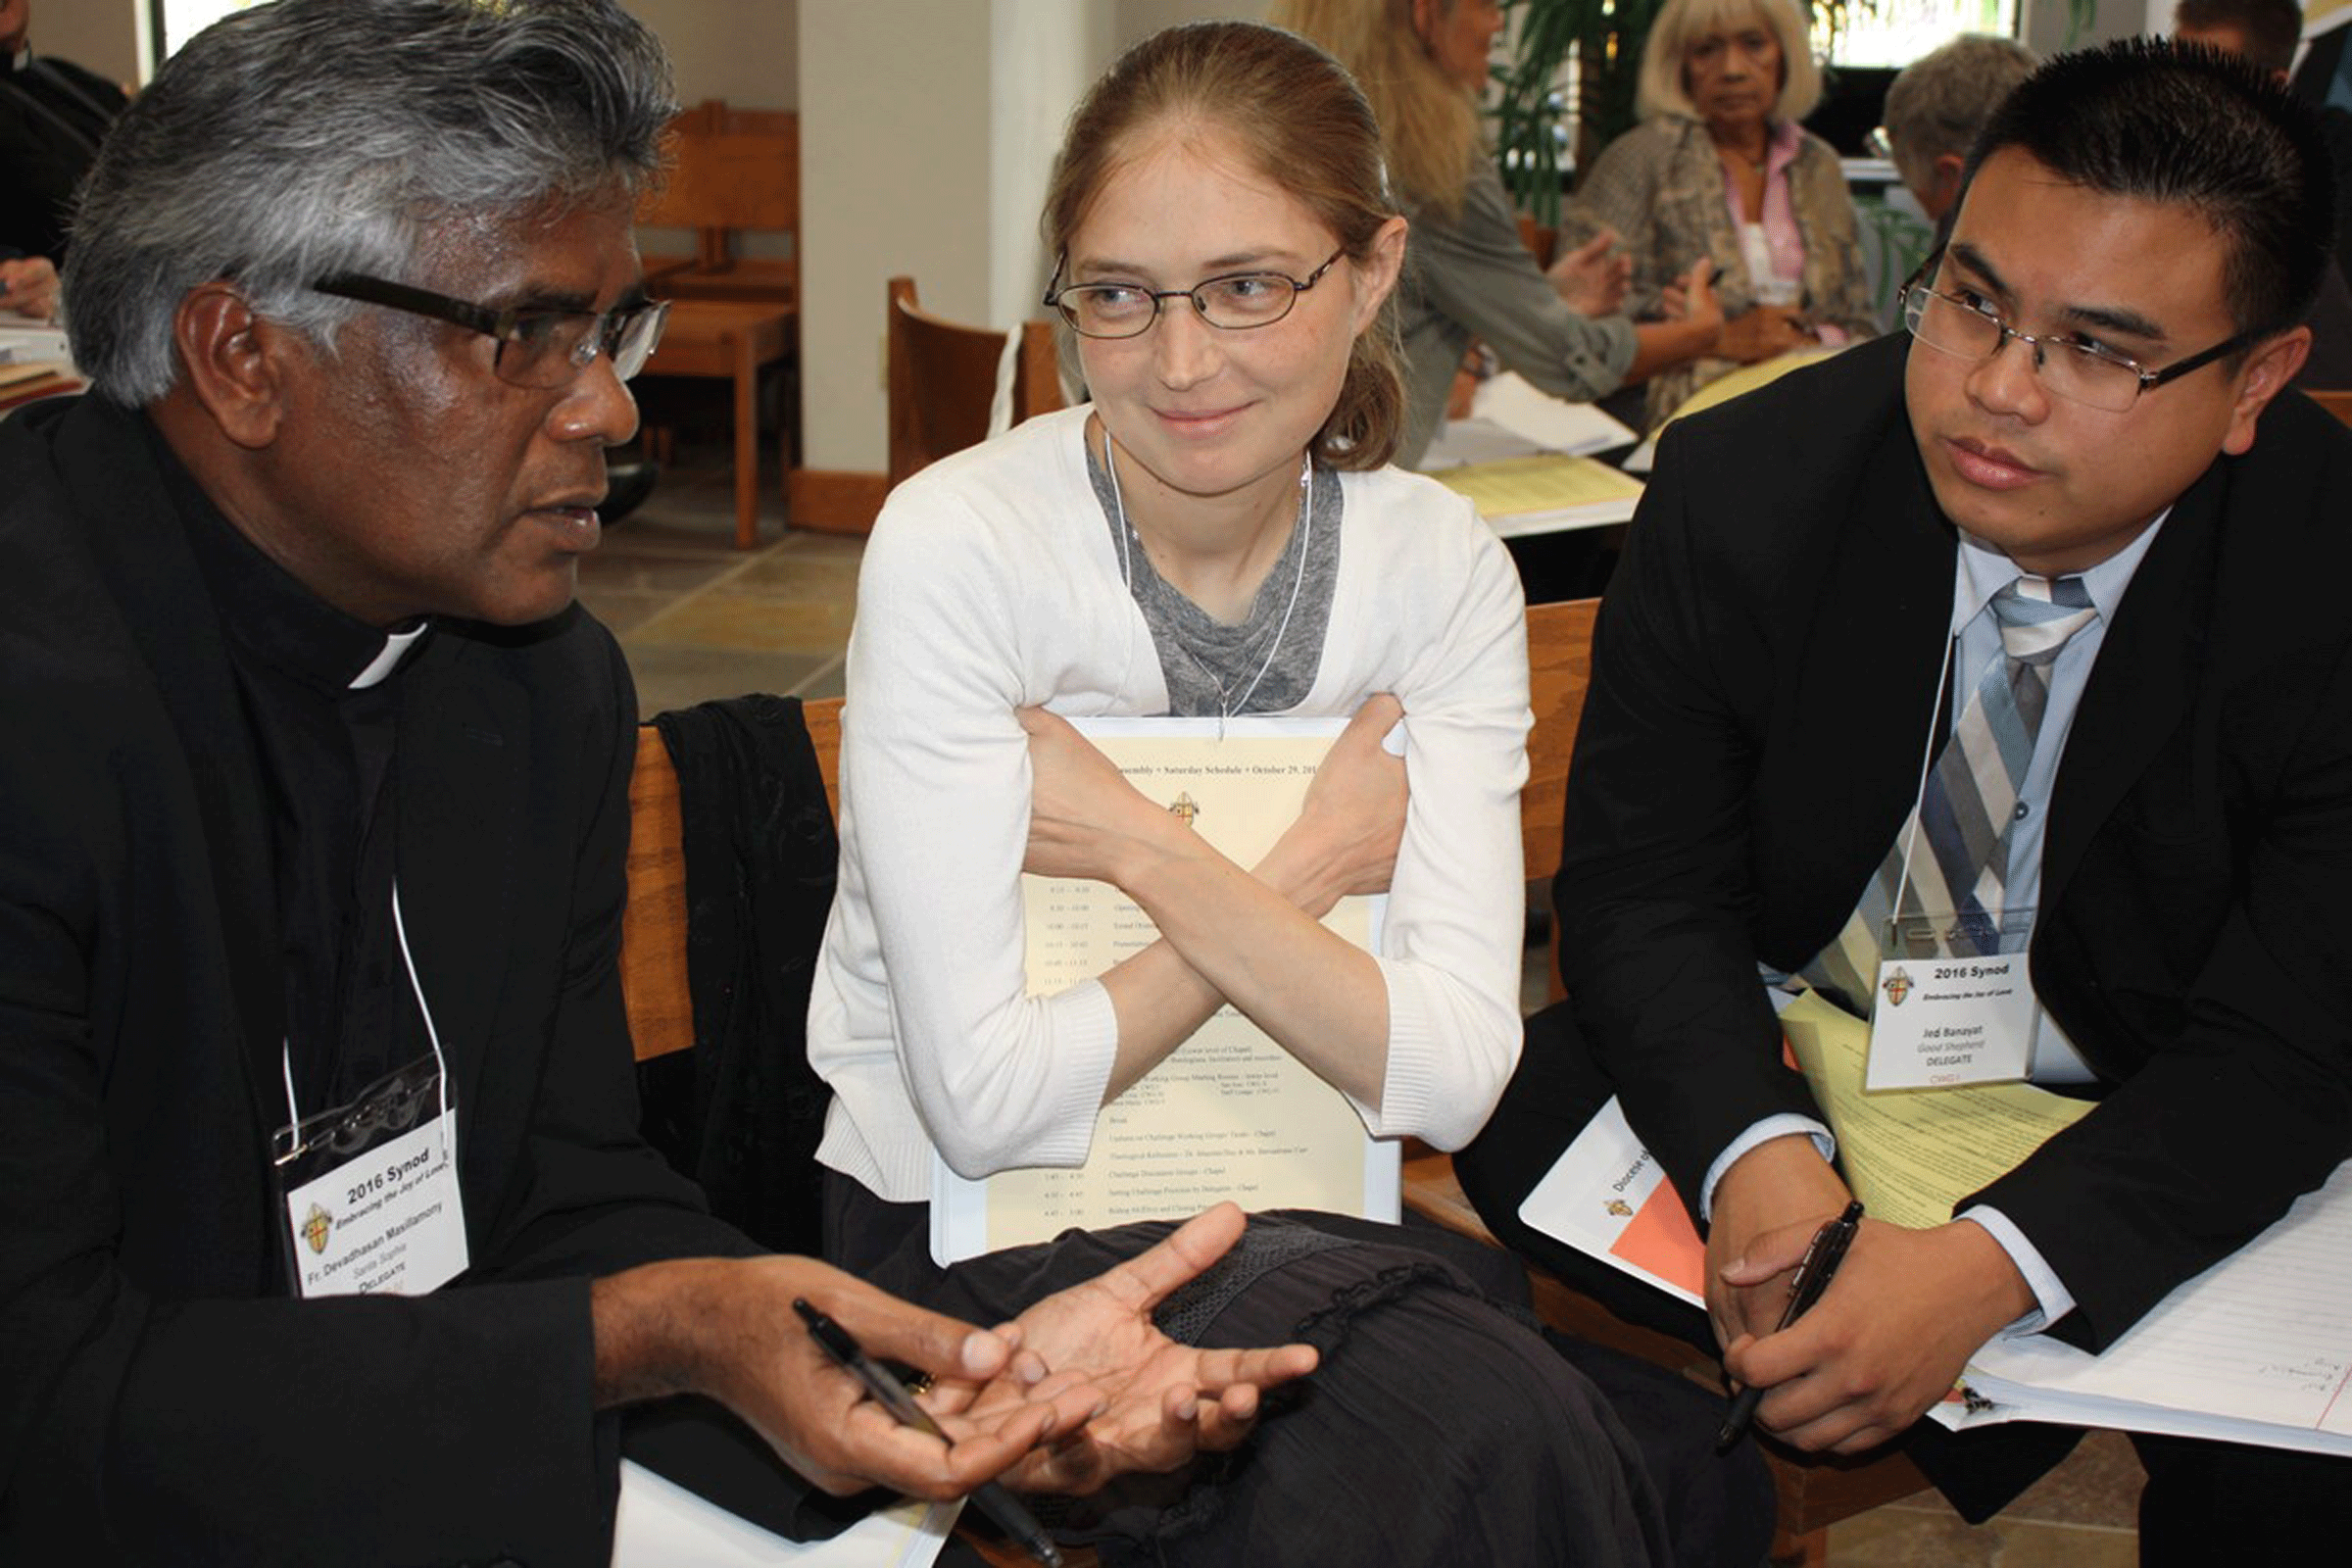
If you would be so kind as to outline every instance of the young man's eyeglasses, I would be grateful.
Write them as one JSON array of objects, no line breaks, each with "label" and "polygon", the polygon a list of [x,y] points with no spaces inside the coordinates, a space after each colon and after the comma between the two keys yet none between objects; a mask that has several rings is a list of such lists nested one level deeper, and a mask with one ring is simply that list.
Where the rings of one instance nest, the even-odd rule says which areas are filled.
[{"label": "young man's eyeglasses", "polygon": [[600,355],[609,359],[617,377],[625,382],[641,370],[659,342],[669,309],[668,301],[636,301],[603,312],[548,307],[492,308],[433,292],[358,273],[339,273],[310,285],[318,293],[385,307],[456,324],[496,339],[494,369],[501,379],[519,387],[546,391],[566,386]]},{"label": "young man's eyeglasses", "polygon": [[1138,337],[1156,321],[1163,300],[1187,297],[1206,323],[1224,330],[1245,330],[1271,325],[1290,315],[1298,295],[1310,289],[1345,254],[1344,246],[1302,280],[1277,271],[1239,272],[1210,278],[1189,288],[1153,291],[1131,283],[1058,284],[1065,260],[1058,264],[1042,303],[1056,310],[1079,335],[1101,339]]},{"label": "young man's eyeglasses", "polygon": [[2120,352],[2082,335],[2027,334],[2008,326],[1993,302],[1964,287],[1953,294],[1931,288],[1925,281],[1941,260],[1940,252],[1931,255],[1904,286],[1900,298],[1906,329],[1927,346],[1964,360],[1981,361],[1994,357],[2012,338],[2029,348],[2039,382],[2050,395],[2105,412],[2122,413],[2133,408],[2140,394],[2233,354],[2263,334],[2245,330],[2213,347],[2153,370]]}]

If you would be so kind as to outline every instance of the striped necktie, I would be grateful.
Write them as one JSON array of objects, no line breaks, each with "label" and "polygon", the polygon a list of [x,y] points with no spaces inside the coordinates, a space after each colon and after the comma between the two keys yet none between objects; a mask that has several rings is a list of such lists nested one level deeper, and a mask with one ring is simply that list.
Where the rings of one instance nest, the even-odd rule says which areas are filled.
[{"label": "striped necktie", "polygon": [[2068,641],[2097,616],[2080,577],[2048,578],[2027,575],[1995,594],[1989,607],[1999,628],[2003,651],[1985,664],[1957,722],[1925,781],[1919,802],[1840,934],[1803,972],[1816,987],[1838,994],[1865,1017],[1898,887],[1901,916],[1952,916],[1940,935],[1947,953],[1962,956],[1999,952],[2011,831],[2047,705],[2049,666]]}]

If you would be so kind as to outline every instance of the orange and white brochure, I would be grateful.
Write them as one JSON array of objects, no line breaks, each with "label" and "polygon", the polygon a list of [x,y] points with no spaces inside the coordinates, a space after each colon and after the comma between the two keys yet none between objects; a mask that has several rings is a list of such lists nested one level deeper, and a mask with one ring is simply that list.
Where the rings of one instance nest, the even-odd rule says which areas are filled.
[{"label": "orange and white brochure", "polygon": [[1521,1204],[1518,1217],[1530,1226],[1696,1306],[1703,1306],[1704,1250],[1685,1207],[1656,1160],[1635,1136],[1616,1099],[1609,1100]]}]

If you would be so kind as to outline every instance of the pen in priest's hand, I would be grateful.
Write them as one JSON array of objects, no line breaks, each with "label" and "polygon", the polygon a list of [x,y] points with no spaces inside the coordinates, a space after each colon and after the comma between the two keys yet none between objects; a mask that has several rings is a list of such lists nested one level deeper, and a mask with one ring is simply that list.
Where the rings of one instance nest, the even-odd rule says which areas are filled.
[{"label": "pen in priest's hand", "polygon": [[[824,1353],[856,1378],[898,1422],[947,1442],[947,1436],[897,1376],[868,1356],[850,1332],[804,1298],[796,1298],[792,1304]],[[971,1492],[970,1499],[1038,1562],[1049,1568],[1061,1568],[1062,1554],[1035,1517],[1001,1485],[990,1481]]]}]

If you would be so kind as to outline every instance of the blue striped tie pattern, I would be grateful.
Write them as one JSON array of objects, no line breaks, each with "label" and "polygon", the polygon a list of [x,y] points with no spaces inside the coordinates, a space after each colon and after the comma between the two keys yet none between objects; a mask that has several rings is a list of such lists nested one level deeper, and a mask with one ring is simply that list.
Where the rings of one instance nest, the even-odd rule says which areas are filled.
[{"label": "blue striped tie pattern", "polygon": [[2048,667],[2069,640],[2097,617],[2081,578],[2026,575],[1994,595],[1990,607],[2000,632],[2003,652],[1986,662],[1949,738],[1927,776],[1919,802],[1838,937],[1803,971],[1806,979],[1867,1017],[1886,925],[1900,888],[1902,917],[1950,914],[1941,950],[1956,956],[1999,952],[2010,836],[2048,700]]}]

